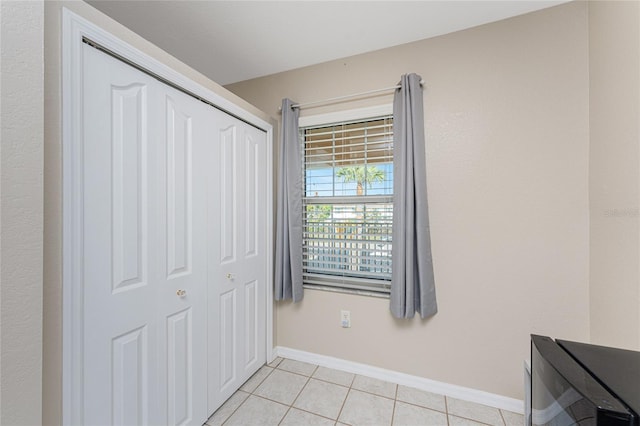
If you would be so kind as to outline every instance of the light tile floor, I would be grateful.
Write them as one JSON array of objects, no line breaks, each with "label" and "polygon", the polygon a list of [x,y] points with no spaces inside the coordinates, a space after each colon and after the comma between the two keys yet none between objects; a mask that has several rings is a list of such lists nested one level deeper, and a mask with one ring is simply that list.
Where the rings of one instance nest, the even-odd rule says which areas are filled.
[{"label": "light tile floor", "polygon": [[316,425],[339,426],[343,425],[392,426],[465,426],[490,425],[497,426],[522,426],[524,422],[522,415],[482,405],[427,392],[392,383],[288,359],[278,358],[271,363],[264,366],[252,377],[208,419],[206,425],[213,426],[226,425],[259,426],[311,426]]}]

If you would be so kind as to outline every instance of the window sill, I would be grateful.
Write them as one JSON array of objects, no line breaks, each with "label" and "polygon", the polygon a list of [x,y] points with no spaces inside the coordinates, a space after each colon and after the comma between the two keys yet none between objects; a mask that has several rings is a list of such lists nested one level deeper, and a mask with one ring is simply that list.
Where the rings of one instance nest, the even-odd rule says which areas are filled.
[{"label": "window sill", "polygon": [[303,288],[307,289],[323,291],[338,293],[343,293],[362,296],[389,299],[391,294],[384,292],[377,292],[369,290],[363,290],[349,289],[329,286],[325,286],[314,284],[303,284]]}]

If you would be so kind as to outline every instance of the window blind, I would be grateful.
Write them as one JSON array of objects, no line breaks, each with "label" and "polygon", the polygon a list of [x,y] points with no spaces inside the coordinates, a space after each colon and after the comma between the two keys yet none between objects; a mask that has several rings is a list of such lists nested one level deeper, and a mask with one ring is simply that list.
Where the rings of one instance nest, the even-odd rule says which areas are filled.
[{"label": "window blind", "polygon": [[301,128],[301,137],[303,144],[305,189],[303,199],[303,277],[306,285],[335,287],[389,293],[392,266],[391,261],[392,240],[393,192],[393,120],[391,115],[372,119]]}]

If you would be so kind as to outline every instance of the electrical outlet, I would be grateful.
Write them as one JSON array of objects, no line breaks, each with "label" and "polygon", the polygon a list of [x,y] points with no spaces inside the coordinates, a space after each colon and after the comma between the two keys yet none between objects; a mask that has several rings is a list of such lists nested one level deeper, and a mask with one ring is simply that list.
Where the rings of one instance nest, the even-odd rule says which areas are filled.
[{"label": "electrical outlet", "polygon": [[351,322],[350,311],[345,310],[341,310],[341,326],[344,328],[350,328],[351,326]]}]

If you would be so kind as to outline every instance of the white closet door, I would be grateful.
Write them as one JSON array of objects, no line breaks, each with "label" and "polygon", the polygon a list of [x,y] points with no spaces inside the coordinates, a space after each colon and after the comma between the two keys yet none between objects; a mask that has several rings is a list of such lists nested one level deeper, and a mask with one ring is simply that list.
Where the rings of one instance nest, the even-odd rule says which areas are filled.
[{"label": "white closet door", "polygon": [[75,178],[83,182],[84,245],[84,324],[76,325],[83,328],[83,359],[74,360],[83,364],[84,425],[202,424],[206,418],[206,297],[206,165],[204,161],[208,120],[205,111],[209,107],[160,83],[137,70],[91,47],[84,45],[83,124],[84,175]]},{"label": "white closet door", "polygon": [[159,330],[162,336],[158,339],[159,367],[159,385],[162,391],[159,397],[159,405],[167,415],[162,424],[172,425],[193,424],[201,425],[207,418],[206,404],[207,334],[206,288],[207,282],[207,227],[206,223],[207,193],[207,144],[211,131],[210,118],[213,108],[190,96],[161,84],[161,105],[163,118],[155,129],[161,131],[156,141],[162,148],[158,153],[157,169],[158,209],[154,212],[158,226],[157,233],[158,267],[152,272],[158,287]]},{"label": "white closet door", "polygon": [[211,205],[209,211],[209,239],[212,244],[210,252],[209,297],[209,413],[213,412],[266,361],[265,347],[266,323],[265,319],[266,279],[266,193],[269,179],[266,173],[266,134],[241,121],[222,114],[215,120],[216,134],[215,143],[212,148],[214,161],[209,185]]},{"label": "white closet door", "polygon": [[93,425],[110,424],[146,424],[159,422],[157,410],[151,409],[157,402],[159,388],[156,378],[158,334],[156,323],[157,285],[150,276],[157,265],[153,249],[155,241],[155,216],[151,214],[157,207],[153,198],[156,182],[150,175],[158,147],[149,140],[149,116],[155,103],[152,79],[86,45],[84,51],[84,132],[84,302],[84,360],[77,360],[84,363],[84,423]]}]

